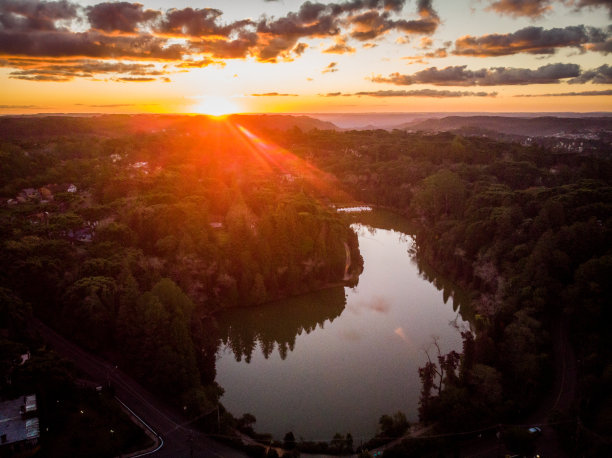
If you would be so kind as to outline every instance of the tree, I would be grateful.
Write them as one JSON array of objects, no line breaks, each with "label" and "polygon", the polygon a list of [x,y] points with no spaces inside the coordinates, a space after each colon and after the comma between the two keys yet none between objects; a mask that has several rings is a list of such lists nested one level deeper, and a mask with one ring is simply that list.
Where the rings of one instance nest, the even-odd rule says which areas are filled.
[{"label": "tree", "polygon": [[382,415],[379,420],[379,432],[380,436],[388,438],[394,438],[402,436],[408,429],[410,425],[406,418],[405,414],[400,411],[398,411],[391,416],[387,415]]},{"label": "tree", "polygon": [[444,169],[424,179],[420,188],[415,195],[414,199],[417,206],[425,215],[431,218],[442,215],[459,215],[462,210],[465,193],[465,185],[462,179],[456,174],[450,170]]},{"label": "tree", "polygon": [[31,309],[28,304],[24,304],[20,297],[15,294],[11,289],[0,287],[0,329],[6,329],[10,335],[17,335],[24,331],[27,324],[27,320],[31,314]]},{"label": "tree", "polygon": [[285,434],[283,441],[283,445],[285,449],[290,450],[294,449],[296,446],[296,440],[294,435],[293,432],[289,432]]}]

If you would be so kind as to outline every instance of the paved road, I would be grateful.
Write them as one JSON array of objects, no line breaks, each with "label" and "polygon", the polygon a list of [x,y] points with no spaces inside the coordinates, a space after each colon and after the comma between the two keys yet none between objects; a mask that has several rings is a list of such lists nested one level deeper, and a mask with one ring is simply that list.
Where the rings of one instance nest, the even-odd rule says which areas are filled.
[{"label": "paved road", "polygon": [[186,457],[220,457],[225,458],[242,457],[246,455],[212,440],[204,434],[185,425],[186,420],[161,402],[131,378],[111,364],[88,353],[64,338],[35,318],[33,324],[34,329],[61,355],[74,361],[75,365],[84,372],[92,379],[102,384],[108,381],[112,382],[117,397],[163,439],[163,446],[158,450],[148,455],[156,458],[167,457],[177,458]]}]

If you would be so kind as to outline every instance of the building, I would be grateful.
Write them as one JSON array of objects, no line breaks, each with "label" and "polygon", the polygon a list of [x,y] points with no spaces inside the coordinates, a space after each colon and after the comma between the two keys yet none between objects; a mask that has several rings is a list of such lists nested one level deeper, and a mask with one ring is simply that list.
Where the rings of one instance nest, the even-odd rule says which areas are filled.
[{"label": "building", "polygon": [[0,454],[13,454],[22,453],[27,456],[27,451],[36,449],[40,436],[39,421],[36,416],[37,412],[37,406],[36,395],[32,394],[14,400],[6,401],[0,403]]}]

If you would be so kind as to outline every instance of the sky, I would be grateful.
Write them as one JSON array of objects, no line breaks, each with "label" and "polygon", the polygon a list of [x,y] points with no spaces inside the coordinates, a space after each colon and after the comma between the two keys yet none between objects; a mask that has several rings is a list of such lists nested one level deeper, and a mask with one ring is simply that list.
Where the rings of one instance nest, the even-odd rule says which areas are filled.
[{"label": "sky", "polygon": [[294,113],[359,112],[509,112],[612,111],[612,0],[339,0],[333,1],[271,0],[144,0],[140,2],[86,1],[0,0],[0,114],[73,112],[136,113],[171,113],[286,112]]}]

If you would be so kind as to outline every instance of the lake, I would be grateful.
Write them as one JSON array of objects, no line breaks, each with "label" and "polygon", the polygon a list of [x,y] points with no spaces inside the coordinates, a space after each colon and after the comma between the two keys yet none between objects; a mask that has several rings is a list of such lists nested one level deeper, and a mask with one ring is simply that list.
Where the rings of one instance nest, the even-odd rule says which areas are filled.
[{"label": "lake", "polygon": [[417,260],[408,221],[388,212],[377,211],[357,216],[360,222],[353,225],[359,236],[359,247],[364,260],[364,269],[355,288],[337,287],[253,308],[229,310],[217,317],[223,342],[217,353],[217,381],[226,391],[220,402],[237,417],[247,412],[256,416],[255,430],[281,439],[291,430],[297,439],[329,441],[336,432],[352,434],[356,445],[375,435],[380,416],[402,410],[411,421],[417,421],[420,384],[417,369],[427,361],[426,350],[433,358],[437,356],[433,343],[436,338],[443,353],[462,348],[461,330],[469,329],[469,323],[461,316],[469,313],[459,305],[466,302],[460,290]]}]

